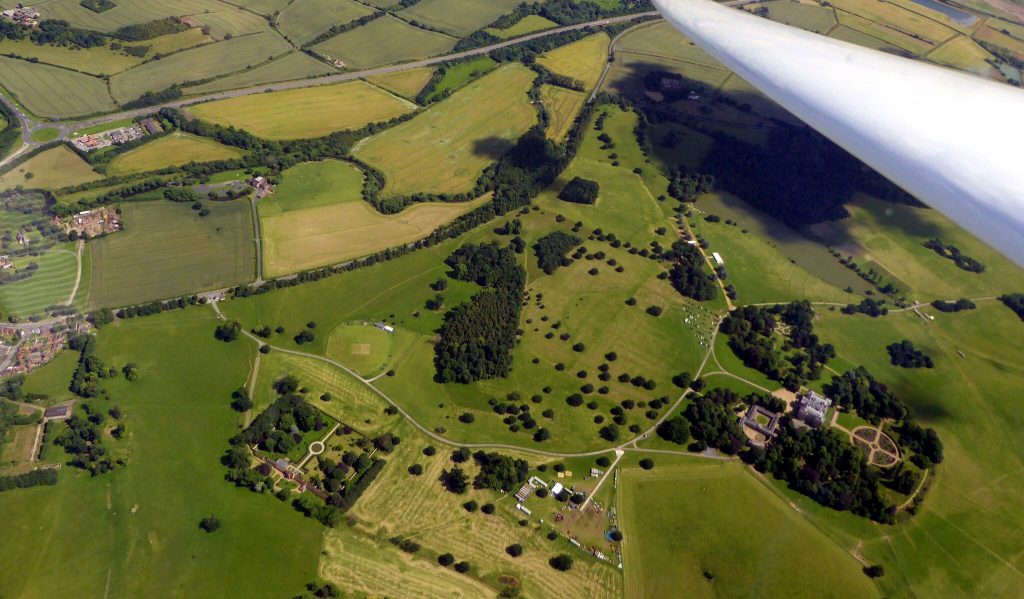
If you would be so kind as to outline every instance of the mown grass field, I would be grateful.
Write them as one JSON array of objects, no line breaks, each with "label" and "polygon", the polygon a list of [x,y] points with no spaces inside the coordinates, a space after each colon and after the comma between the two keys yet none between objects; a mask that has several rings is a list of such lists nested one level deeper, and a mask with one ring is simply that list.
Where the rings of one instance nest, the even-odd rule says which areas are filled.
[{"label": "mown grass field", "polygon": [[537,58],[537,62],[555,73],[573,78],[581,82],[587,90],[591,90],[597,83],[608,58],[608,49],[610,42],[608,35],[601,32],[543,54]]},{"label": "mown grass field", "polygon": [[402,330],[389,333],[369,322],[358,322],[338,325],[330,333],[326,352],[326,356],[357,372],[360,376],[371,377],[381,372],[391,360],[395,358],[397,353],[406,349],[415,336]]},{"label": "mown grass field", "polygon": [[[860,572],[861,565],[841,547],[782,502],[741,463],[655,455],[656,467],[649,472],[634,466],[621,468],[618,489],[619,514],[622,519],[625,596],[638,598],[675,596],[681,593],[688,597],[870,597],[881,596],[870,580]],[[705,571],[714,577],[707,580]]]},{"label": "mown grass field", "polygon": [[935,49],[926,56],[929,60],[990,78],[1000,79],[999,71],[986,61],[994,59],[991,54],[971,39],[965,36],[957,36]]},{"label": "mown grass field", "polygon": [[0,190],[11,189],[20,185],[29,188],[54,189],[91,181],[101,178],[89,165],[64,144],[44,151],[21,163],[8,172],[0,176]]},{"label": "mown grass field", "polygon": [[503,14],[510,12],[519,4],[518,0],[422,0],[398,13],[408,20],[414,20],[458,37],[464,37],[486,26]]},{"label": "mown grass field", "polygon": [[435,86],[433,92],[425,99],[429,101],[446,92],[450,92],[483,75],[495,69],[498,65],[494,60],[487,56],[482,56],[447,67],[444,75]]},{"label": "mown grass field", "polygon": [[557,24],[539,15],[528,15],[506,29],[488,28],[485,31],[502,39],[507,39],[555,27]]},{"label": "mown grass field", "polygon": [[108,175],[124,175],[156,170],[171,166],[178,166],[191,162],[205,162],[235,158],[244,154],[241,150],[220,144],[210,139],[179,132],[174,132],[126,152],[114,158],[110,163],[107,170]]},{"label": "mown grass field", "polygon": [[[160,0],[134,0],[115,3],[115,7],[100,13],[96,13],[84,7],[76,0],[52,0],[36,5],[43,14],[43,18],[69,21],[72,26],[103,32],[111,32],[126,25],[143,23],[168,16],[178,16],[195,14],[210,10],[223,10],[225,5],[213,0],[182,0],[170,5]],[[5,2],[5,6],[14,4]]]},{"label": "mown grass field", "polygon": [[116,106],[102,80],[85,74],[45,64],[34,64],[27,61],[0,56],[0,84],[14,95],[21,104],[34,115],[42,117],[71,117],[115,110]]},{"label": "mown grass field", "polygon": [[302,52],[295,51],[277,57],[272,61],[255,68],[232,75],[218,78],[210,82],[185,88],[185,93],[194,94],[204,94],[233,89],[249,87],[275,82],[316,77],[337,72],[335,69],[313,58]]},{"label": "mown grass field", "polygon": [[366,15],[371,14],[372,10],[359,3],[349,0],[297,0],[287,5],[278,18],[278,28],[287,37],[299,45],[306,44],[334,25],[346,24]]},{"label": "mown grass field", "polygon": [[526,93],[534,77],[533,72],[519,65],[509,65],[475,81],[411,120],[389,129],[360,143],[353,152],[356,157],[382,170],[386,179],[384,195],[394,195],[418,192],[457,192],[470,190],[479,175],[487,165],[504,153],[537,119]]},{"label": "mown grass field", "polygon": [[[128,437],[123,441],[106,440],[111,448],[128,453],[128,467],[97,478],[65,465],[57,487],[41,487],[0,494],[0,508],[6,516],[0,526],[7,541],[0,549],[4,562],[17,561],[23,565],[0,576],[0,593],[14,597],[94,596],[162,596],[219,597],[235,594],[250,596],[292,596],[315,577],[323,527],[270,497],[239,489],[223,480],[224,467],[219,462],[228,438],[236,432],[236,417],[229,407],[230,392],[245,381],[255,345],[218,343],[211,333],[217,323],[210,308],[198,308],[123,323],[100,332],[98,351],[106,364],[121,366],[130,361],[138,365],[141,377],[131,384],[120,378],[103,382],[126,415]],[[223,525],[214,535],[199,530],[199,519],[214,513]],[[275,572],[273,577],[253,576],[253,571]],[[54,570],[49,567],[57,562],[65,566]]]},{"label": "mown grass field", "polygon": [[389,120],[414,109],[414,105],[363,81],[352,81],[339,84],[236,97],[189,107],[189,112],[206,121],[247,130],[263,138],[280,140],[318,137],[340,130],[359,128],[369,123]]},{"label": "mown grass field", "polygon": [[455,46],[457,39],[446,35],[417,28],[395,17],[388,15],[334,37],[314,47],[316,51],[330,57],[343,60],[349,68],[362,69],[444,54]]},{"label": "mown grass field", "polygon": [[367,81],[390,92],[408,99],[414,99],[429,81],[434,73],[434,67],[424,67],[415,69],[410,69],[366,78]]},{"label": "mown grass field", "polygon": [[88,244],[92,262],[91,286],[89,300],[90,308],[113,307],[178,296],[250,281],[254,275],[254,250],[251,213],[247,201],[211,202],[206,204],[211,213],[201,218],[189,205],[161,201],[126,204],[123,208],[125,230]]},{"label": "mown grass field", "polygon": [[284,173],[284,181],[272,196],[261,202],[259,208],[264,255],[264,269],[268,275],[274,276],[339,262],[414,241],[426,236],[440,225],[480,205],[485,199],[464,203],[434,203],[414,205],[395,215],[381,215],[361,198],[362,173],[352,165],[337,161],[299,164]]},{"label": "mown grass field", "polygon": [[[550,542],[544,535],[551,529],[538,521],[550,519],[554,502],[530,499],[531,507],[536,510],[525,527],[516,522],[523,515],[515,510],[513,496],[502,496],[490,490],[471,490],[465,495],[454,495],[445,491],[437,481],[442,469],[452,466],[449,457],[452,447],[429,440],[404,423],[393,429],[404,441],[386,458],[389,463],[374,484],[363,496],[352,512],[360,522],[356,530],[380,537],[412,537],[424,547],[415,560],[425,569],[434,571],[434,581],[449,580],[451,570],[440,569],[432,557],[448,551],[459,560],[468,560],[473,567],[471,573],[463,576],[461,593],[452,596],[488,596],[500,589],[499,576],[511,576],[520,582],[524,596],[540,596],[560,599],[619,597],[622,589],[622,577],[613,566],[601,563],[572,546],[563,538]],[[575,560],[572,570],[563,574],[551,568],[546,560],[562,552],[572,554]],[[321,569],[337,572],[341,565],[354,559],[331,550],[321,561]],[[479,503],[494,502],[496,509],[493,515],[466,512],[460,504],[471,498]],[[364,582],[350,582],[358,588],[381,588],[383,573],[362,577]],[[515,559],[505,554],[505,547],[518,542],[524,549],[524,554]],[[411,476],[406,470],[415,462],[423,466],[423,475]],[[436,456],[424,456],[421,450],[429,444],[437,448]],[[481,591],[481,580],[497,588],[489,592]],[[324,543],[329,549],[334,535],[329,533]],[[464,464],[472,477],[476,466]],[[546,479],[552,476],[532,470],[529,474],[537,474]],[[537,457],[528,457],[532,466]],[[426,591],[415,589],[413,596]]]},{"label": "mown grass field", "polygon": [[35,58],[42,62],[95,75],[104,74],[113,74],[127,69],[141,62],[142,58],[132,57],[120,52],[112,51],[107,45],[84,49],[74,46],[39,45],[26,38],[22,40],[3,39],[0,43],[0,54],[8,55],[13,54],[26,58]]},{"label": "mown grass field", "polygon": [[817,33],[824,34],[837,24],[834,11],[830,8],[809,4],[804,4],[787,0],[777,0],[744,6],[743,9],[750,11],[763,7],[768,9],[768,19]]},{"label": "mown grass field", "polygon": [[110,85],[111,95],[120,102],[126,102],[137,98],[147,91],[156,91],[187,81],[197,81],[248,70],[291,50],[290,46],[278,36],[268,31],[234,38],[173,54],[160,60],[146,63],[112,77]]},{"label": "mown grass field", "polygon": [[[29,278],[0,286],[0,306],[10,314],[24,316],[41,313],[49,306],[66,303],[74,287],[77,271],[77,260],[75,256],[75,244],[67,243],[54,247],[42,255],[19,261],[26,263],[30,261],[38,264],[38,269]],[[80,293],[85,293],[87,289],[80,289]]]},{"label": "mown grass field", "polygon": [[541,88],[541,100],[550,115],[550,121],[545,131],[548,137],[558,142],[562,142],[568,134],[580,110],[586,101],[587,97],[585,93],[545,84]]}]

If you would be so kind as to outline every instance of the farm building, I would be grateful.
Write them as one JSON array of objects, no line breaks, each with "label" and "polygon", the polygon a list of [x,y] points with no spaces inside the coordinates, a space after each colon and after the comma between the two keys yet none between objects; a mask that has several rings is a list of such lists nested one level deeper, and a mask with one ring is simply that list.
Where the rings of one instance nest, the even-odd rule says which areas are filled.
[{"label": "farm building", "polygon": [[724,261],[721,256],[718,252],[714,252],[713,251],[712,256],[717,264],[718,265],[724,265]]},{"label": "farm building", "polygon": [[825,421],[825,417],[828,410],[832,404],[832,400],[816,393],[812,390],[800,397],[797,410],[797,417],[810,427],[820,427]]},{"label": "farm building", "polygon": [[151,135],[159,133],[163,131],[161,125],[152,118],[146,118],[139,122],[139,124],[147,133]]},{"label": "farm building", "polygon": [[11,9],[5,10],[1,13],[4,17],[23,26],[30,27],[35,27],[40,16],[40,12],[30,7],[26,7],[19,2],[16,7]]},{"label": "farm building", "polygon": [[780,422],[780,416],[758,404],[753,404],[741,419],[741,423],[751,445],[759,447],[763,447],[775,434]]},{"label": "farm building", "polygon": [[563,491],[564,489],[563,485],[560,483],[556,483],[551,487],[550,491],[552,495],[557,495]]},{"label": "farm building", "polygon": [[388,333],[394,333],[394,327],[382,322],[377,322],[374,326]]},{"label": "farm building", "polygon": [[68,404],[64,404],[51,407],[45,410],[44,415],[44,420],[64,420],[70,417],[72,405]]}]

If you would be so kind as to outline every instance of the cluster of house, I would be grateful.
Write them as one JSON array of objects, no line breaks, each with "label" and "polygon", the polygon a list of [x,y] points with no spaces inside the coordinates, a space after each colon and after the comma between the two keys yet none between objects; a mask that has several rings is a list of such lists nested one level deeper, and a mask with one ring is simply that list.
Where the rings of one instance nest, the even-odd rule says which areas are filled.
[{"label": "cluster of house", "polygon": [[22,3],[18,3],[16,7],[2,11],[2,16],[16,23],[26,27],[32,27],[36,26],[40,16],[40,12],[30,7],[25,7]]},{"label": "cluster of house", "polygon": [[255,175],[247,182],[255,191],[255,199],[258,200],[273,192],[273,187],[266,178],[262,176]]},{"label": "cluster of house", "polygon": [[115,209],[106,206],[100,208],[80,212],[72,216],[62,219],[55,217],[54,224],[60,227],[67,233],[74,231],[80,236],[94,237],[115,232],[121,229],[120,219]]},{"label": "cluster of house", "polygon": [[[751,445],[762,447],[774,436],[781,422],[781,416],[757,404],[753,404],[740,419]],[[793,411],[793,424],[817,428],[821,427],[825,424],[828,411],[832,405],[832,400],[812,390],[798,396]]]},{"label": "cluster of house", "polygon": [[8,355],[5,362],[7,365],[0,374],[5,375],[14,375],[27,373],[45,364],[54,358],[64,347],[67,341],[67,331],[59,331],[55,332],[51,330],[44,331],[38,328],[27,331],[22,331],[12,327],[0,327],[0,336],[17,338],[28,337],[13,349],[13,355]]},{"label": "cluster of house", "polygon": [[153,118],[147,118],[126,127],[121,127],[94,134],[89,134],[71,139],[74,146],[79,149],[86,152],[114,145],[119,145],[139,139],[146,135],[152,135],[162,132],[162,126]]}]

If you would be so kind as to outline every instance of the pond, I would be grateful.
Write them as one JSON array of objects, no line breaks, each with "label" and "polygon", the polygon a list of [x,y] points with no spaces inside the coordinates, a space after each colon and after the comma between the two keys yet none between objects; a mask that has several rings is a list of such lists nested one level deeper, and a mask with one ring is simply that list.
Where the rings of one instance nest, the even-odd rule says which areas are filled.
[{"label": "pond", "polygon": [[970,26],[977,20],[977,16],[967,12],[939,2],[935,0],[911,0],[915,3],[928,8],[942,13],[949,17],[954,22],[960,25],[966,26]]}]

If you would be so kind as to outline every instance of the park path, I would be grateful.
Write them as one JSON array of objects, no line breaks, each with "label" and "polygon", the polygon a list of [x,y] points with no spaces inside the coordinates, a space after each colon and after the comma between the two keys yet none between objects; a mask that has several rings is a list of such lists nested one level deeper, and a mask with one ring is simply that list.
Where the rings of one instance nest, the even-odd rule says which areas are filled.
[{"label": "park path", "polygon": [[76,254],[77,266],[76,279],[73,287],[65,304],[68,306],[72,305],[76,295],[79,289],[82,277],[82,256],[84,249],[84,240],[78,239],[76,247]]}]

